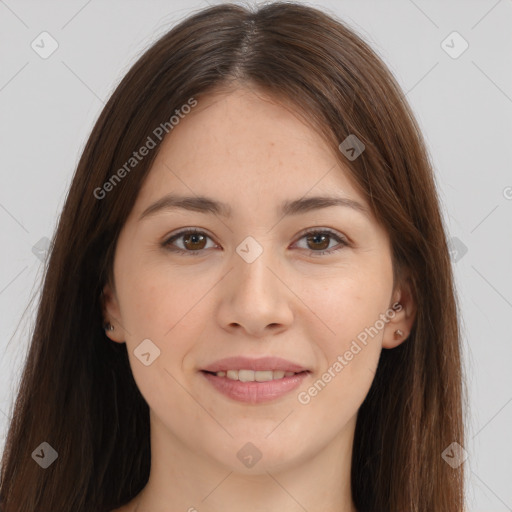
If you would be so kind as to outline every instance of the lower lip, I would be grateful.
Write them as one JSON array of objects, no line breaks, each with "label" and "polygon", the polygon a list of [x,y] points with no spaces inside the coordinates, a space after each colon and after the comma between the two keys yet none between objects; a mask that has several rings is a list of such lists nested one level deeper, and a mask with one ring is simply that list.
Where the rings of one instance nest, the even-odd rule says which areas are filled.
[{"label": "lower lip", "polygon": [[305,371],[289,377],[263,382],[243,382],[236,380],[229,379],[225,377],[219,377],[213,374],[202,371],[202,373],[206,378],[219,392],[232,399],[241,402],[254,404],[271,401],[279,398],[299,387],[309,373]]}]

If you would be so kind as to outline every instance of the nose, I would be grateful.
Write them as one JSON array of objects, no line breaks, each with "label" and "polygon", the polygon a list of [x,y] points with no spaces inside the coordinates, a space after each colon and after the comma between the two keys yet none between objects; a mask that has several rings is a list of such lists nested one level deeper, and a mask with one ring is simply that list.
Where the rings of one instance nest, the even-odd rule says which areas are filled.
[{"label": "nose", "polygon": [[293,320],[292,302],[294,295],[286,281],[283,270],[276,262],[276,258],[271,256],[271,250],[265,250],[257,259],[249,263],[237,254],[233,256],[233,267],[224,280],[221,295],[221,303],[218,311],[220,324],[224,329],[232,331],[243,330],[248,335],[258,338],[263,337],[271,333],[275,334],[288,328]]}]

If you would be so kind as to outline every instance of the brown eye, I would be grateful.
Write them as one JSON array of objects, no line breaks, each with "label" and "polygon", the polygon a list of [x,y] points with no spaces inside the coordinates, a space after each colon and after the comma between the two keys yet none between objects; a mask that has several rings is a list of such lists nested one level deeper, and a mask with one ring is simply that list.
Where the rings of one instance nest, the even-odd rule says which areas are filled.
[{"label": "brown eye", "polygon": [[[162,244],[166,248],[174,252],[185,253],[188,255],[200,255],[206,247],[207,241],[210,237],[204,233],[195,229],[189,229],[180,232],[170,238]],[[181,247],[176,247],[176,242],[182,240]]]},{"label": "brown eye", "polygon": [[[332,254],[350,245],[348,241],[341,235],[328,229],[324,229],[320,230],[311,230],[303,234],[300,240],[305,239],[307,245],[304,249],[308,251],[311,256],[320,256],[326,254]],[[330,243],[333,239],[338,242],[338,248],[336,246],[329,248]]]},{"label": "brown eye", "polygon": [[309,236],[307,236],[307,241],[313,245],[309,246],[314,249],[324,250],[328,248],[329,244],[329,240],[332,236],[332,235],[324,233],[319,232]]},{"label": "brown eye", "polygon": [[187,249],[196,250],[203,249],[205,244],[206,238],[201,234],[197,233],[188,234],[183,236],[184,245]]}]

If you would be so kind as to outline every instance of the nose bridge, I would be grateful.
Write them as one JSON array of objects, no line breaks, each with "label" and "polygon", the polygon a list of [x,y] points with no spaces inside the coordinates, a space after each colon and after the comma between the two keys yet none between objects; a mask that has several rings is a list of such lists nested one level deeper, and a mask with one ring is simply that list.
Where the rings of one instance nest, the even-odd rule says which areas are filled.
[{"label": "nose bridge", "polygon": [[279,279],[279,257],[271,247],[271,236],[260,236],[258,241],[255,236],[244,239],[236,248],[236,252],[233,256],[233,263],[232,270],[229,274],[229,284],[224,288],[220,319],[225,327],[237,324],[253,335],[264,332],[266,326],[287,325],[292,321],[293,315],[289,306],[286,292],[285,279]]},{"label": "nose bridge", "polygon": [[236,247],[235,264],[235,273],[236,287],[259,295],[262,291],[271,292],[274,288],[276,277],[270,269],[276,266],[277,259],[271,247],[271,237],[259,235],[261,236],[248,236]]}]

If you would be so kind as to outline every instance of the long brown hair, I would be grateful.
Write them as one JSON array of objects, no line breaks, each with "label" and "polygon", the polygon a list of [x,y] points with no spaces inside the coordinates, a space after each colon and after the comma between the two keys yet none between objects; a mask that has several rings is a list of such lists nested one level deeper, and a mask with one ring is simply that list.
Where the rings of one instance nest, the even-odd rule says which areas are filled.
[{"label": "long brown hair", "polygon": [[[111,181],[113,190],[99,198],[99,191],[178,108],[218,87],[244,83],[261,89],[289,103],[326,138],[390,235],[395,269],[409,272],[418,312],[409,338],[394,350],[383,350],[371,389],[358,412],[353,451],[351,482],[354,502],[359,512],[461,512],[464,506],[463,467],[453,468],[443,460],[442,453],[453,441],[464,445],[465,386],[461,364],[458,314],[450,259],[432,168],[420,130],[398,84],[380,58],[343,22],[310,6],[276,1],[253,10],[232,4],[217,5],[192,14],[153,44],[125,75],[100,114],[81,156],[52,242],[31,343],[15,403],[2,460],[0,492],[3,512],[109,511],[128,502],[147,484],[150,467],[149,410],[132,376],[125,345],[109,342],[102,325],[101,290],[111,276],[116,240],[161,144],[153,135],[156,147],[120,180]],[[348,160],[337,147],[351,133],[365,144],[365,150],[356,160]],[[43,470],[31,455],[45,441],[58,452],[58,460]]]}]

